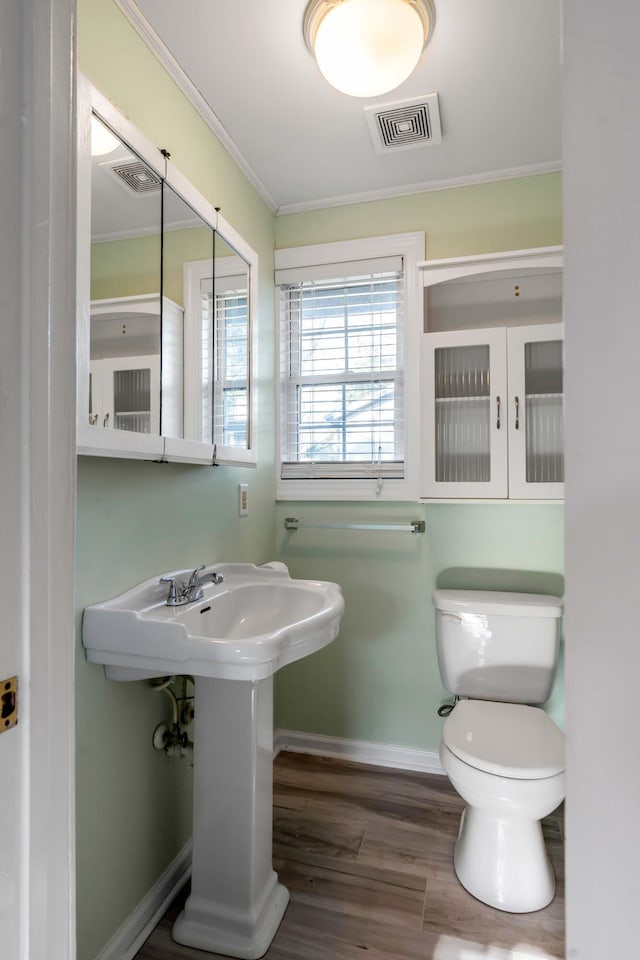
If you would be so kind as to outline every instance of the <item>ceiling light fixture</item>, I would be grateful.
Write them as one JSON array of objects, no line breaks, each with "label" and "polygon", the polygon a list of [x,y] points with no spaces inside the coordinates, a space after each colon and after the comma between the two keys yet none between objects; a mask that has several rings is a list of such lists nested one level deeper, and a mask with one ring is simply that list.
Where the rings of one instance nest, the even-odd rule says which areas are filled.
[{"label": "ceiling light fixture", "polygon": [[435,11],[432,0],[310,0],[305,12],[303,30],[306,44],[316,59],[321,73],[330,84],[343,93],[357,97],[371,97],[389,92],[406,80],[414,70],[433,30]]}]

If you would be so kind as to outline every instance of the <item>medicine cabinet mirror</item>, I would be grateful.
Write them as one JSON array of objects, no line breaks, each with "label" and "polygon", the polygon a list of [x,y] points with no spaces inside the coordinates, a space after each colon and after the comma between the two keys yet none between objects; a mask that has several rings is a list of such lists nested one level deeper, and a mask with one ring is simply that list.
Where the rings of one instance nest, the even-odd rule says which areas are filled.
[{"label": "medicine cabinet mirror", "polygon": [[255,368],[257,255],[159,149],[154,146],[83,77],[79,95],[78,142],[78,452],[93,455],[202,463],[255,464],[254,417],[256,404],[252,373]]}]

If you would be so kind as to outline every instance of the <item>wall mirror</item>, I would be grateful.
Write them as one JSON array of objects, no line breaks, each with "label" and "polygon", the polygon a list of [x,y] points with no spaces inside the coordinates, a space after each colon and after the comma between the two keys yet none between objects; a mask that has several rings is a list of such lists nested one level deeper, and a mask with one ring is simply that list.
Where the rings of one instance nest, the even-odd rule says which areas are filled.
[{"label": "wall mirror", "polygon": [[78,451],[85,454],[205,463],[255,464],[254,428],[255,396],[251,375],[255,367],[257,256],[247,244],[163,154],[82,77],[79,90],[78,183]]}]

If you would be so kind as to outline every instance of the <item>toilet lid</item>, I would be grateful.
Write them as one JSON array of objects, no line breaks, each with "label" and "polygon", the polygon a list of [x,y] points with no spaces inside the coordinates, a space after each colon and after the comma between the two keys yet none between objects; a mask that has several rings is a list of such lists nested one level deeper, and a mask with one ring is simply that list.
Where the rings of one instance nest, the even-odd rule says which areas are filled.
[{"label": "toilet lid", "polygon": [[565,767],[564,750],[564,735],[542,709],[523,705],[476,700],[462,700],[457,704],[444,724],[443,743],[462,761],[480,770],[513,779],[543,779],[563,772]]}]

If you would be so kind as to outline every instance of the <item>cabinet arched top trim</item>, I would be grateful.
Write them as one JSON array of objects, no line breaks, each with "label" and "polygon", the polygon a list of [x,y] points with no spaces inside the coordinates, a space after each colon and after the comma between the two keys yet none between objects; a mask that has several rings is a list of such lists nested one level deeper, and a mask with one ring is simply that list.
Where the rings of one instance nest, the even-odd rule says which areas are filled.
[{"label": "cabinet arched top trim", "polygon": [[418,264],[423,280],[423,285],[427,287],[466,277],[488,273],[494,274],[504,271],[532,271],[561,270],[563,262],[563,246],[551,246],[453,258],[427,260]]}]

